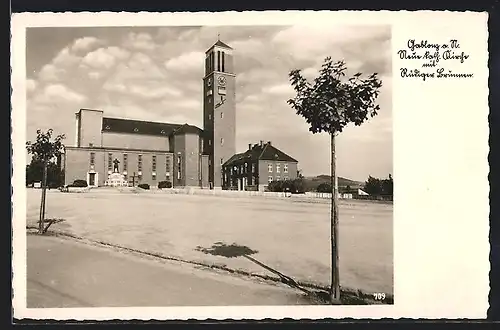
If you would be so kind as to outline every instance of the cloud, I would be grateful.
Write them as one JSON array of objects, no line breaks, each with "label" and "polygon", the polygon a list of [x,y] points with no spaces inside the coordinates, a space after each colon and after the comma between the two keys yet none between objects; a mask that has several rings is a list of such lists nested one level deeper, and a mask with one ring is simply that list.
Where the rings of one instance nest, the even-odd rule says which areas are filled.
[{"label": "cloud", "polygon": [[72,51],[75,52],[87,51],[88,50],[92,47],[103,43],[103,41],[95,37],[84,37],[76,40],[73,44],[71,48]]},{"label": "cloud", "polygon": [[64,75],[66,72],[65,70],[57,67],[53,64],[47,64],[43,66],[38,75],[38,78],[43,81],[48,82],[55,82],[61,80]]},{"label": "cloud", "polygon": [[269,94],[287,96],[292,96],[294,92],[294,91],[290,84],[277,84],[279,85],[275,85],[268,87],[263,88],[264,92]]},{"label": "cloud", "polygon": [[147,51],[153,51],[157,46],[154,41],[151,35],[147,33],[136,33],[132,32],[127,35],[123,44],[124,47],[134,50]]},{"label": "cloud", "polygon": [[44,96],[49,100],[57,100],[59,99],[71,102],[83,102],[86,98],[84,95],[80,94],[61,84],[50,84],[45,87],[44,92]]},{"label": "cloud", "polygon": [[178,89],[166,86],[162,87],[153,88],[149,88],[145,86],[137,85],[131,85],[128,89],[129,92],[133,94],[142,98],[149,99],[161,99],[169,96],[174,97],[182,96],[182,92]]},{"label": "cloud", "polygon": [[83,58],[82,63],[90,67],[97,69],[108,69],[115,65],[116,61],[123,60],[129,57],[130,53],[118,47],[114,47],[100,48],[88,54]]},{"label": "cloud", "polygon": [[203,70],[203,67],[205,58],[205,54],[202,52],[196,51],[198,52],[189,52],[181,55],[175,58],[173,58],[165,62],[165,66],[168,70],[177,71],[199,71]]},{"label": "cloud", "polygon": [[35,80],[31,79],[27,79],[26,82],[26,89],[28,93],[30,93],[34,92],[37,86],[37,82]]}]

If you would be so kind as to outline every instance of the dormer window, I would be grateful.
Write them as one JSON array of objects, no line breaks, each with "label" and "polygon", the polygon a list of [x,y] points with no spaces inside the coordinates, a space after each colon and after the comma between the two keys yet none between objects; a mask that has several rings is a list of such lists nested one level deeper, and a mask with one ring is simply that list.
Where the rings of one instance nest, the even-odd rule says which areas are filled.
[{"label": "dormer window", "polygon": [[163,130],[162,129],[160,133],[162,134],[165,134],[165,131]]},{"label": "dormer window", "polygon": [[104,128],[108,130],[110,129],[110,126],[108,125]]},{"label": "dormer window", "polygon": [[140,130],[138,128],[134,128],[134,132],[138,132]]}]

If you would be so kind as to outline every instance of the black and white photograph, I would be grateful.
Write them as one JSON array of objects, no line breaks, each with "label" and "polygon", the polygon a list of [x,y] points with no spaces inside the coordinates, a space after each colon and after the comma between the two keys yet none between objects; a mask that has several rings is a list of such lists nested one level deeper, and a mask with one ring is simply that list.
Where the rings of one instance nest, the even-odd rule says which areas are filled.
[{"label": "black and white photograph", "polygon": [[[398,206],[399,175],[408,171],[396,169],[393,79],[410,81],[395,63],[433,46],[419,41],[394,43],[395,27],[388,23],[365,20],[338,23],[327,26],[263,20],[244,25],[218,23],[208,15],[206,20],[144,25],[92,23],[91,19],[77,25],[27,26],[24,31],[24,133],[16,150],[26,170],[24,190],[25,232],[25,308],[32,310],[107,307],[328,306],[333,309],[345,306],[391,307],[398,299],[395,288],[395,210]],[[428,85],[424,77],[411,80]],[[19,177],[23,165],[16,165]],[[425,171],[415,173],[414,181]]]}]

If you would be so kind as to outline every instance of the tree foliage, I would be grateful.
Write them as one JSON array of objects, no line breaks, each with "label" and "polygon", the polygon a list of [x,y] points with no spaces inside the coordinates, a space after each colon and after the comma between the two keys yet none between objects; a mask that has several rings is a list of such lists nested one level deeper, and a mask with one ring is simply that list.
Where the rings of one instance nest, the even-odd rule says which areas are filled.
[{"label": "tree foliage", "polygon": [[26,146],[28,153],[33,155],[33,159],[36,161],[47,162],[47,163],[53,160],[57,157],[60,156],[63,151],[64,146],[62,141],[66,138],[64,134],[56,136],[52,142],[51,140],[53,133],[52,129],[47,130],[47,132],[43,132],[39,129],[37,132],[37,136],[35,142],[29,141],[26,142]]},{"label": "tree foliage", "polygon": [[393,179],[390,173],[388,179],[383,179],[375,178],[370,175],[365,183],[364,191],[370,195],[377,196],[393,196]]},{"label": "tree foliage", "polygon": [[271,192],[284,192],[299,193],[303,193],[305,192],[303,180],[300,178],[295,178],[297,179],[289,180],[282,180],[274,181],[268,184],[268,190]]},{"label": "tree foliage", "polygon": [[287,101],[295,109],[297,114],[303,117],[310,126],[309,130],[314,134],[324,132],[331,134],[340,133],[348,123],[353,123],[357,126],[361,125],[365,120],[376,115],[379,109],[379,105],[375,104],[382,83],[377,77],[377,73],[373,73],[367,78],[361,78],[362,74],[358,72],[348,79],[344,79],[347,69],[344,61],[333,62],[331,57],[326,57],[317,77],[312,84],[301,75],[301,70],[292,70],[289,74],[290,81],[296,93],[296,97]]},{"label": "tree foliage", "polygon": [[[35,182],[42,182],[43,178],[43,162],[37,159],[32,158],[31,163],[26,166],[26,186],[31,185]],[[63,185],[63,180],[62,171],[60,167],[56,162],[50,161],[47,165],[47,186],[50,188],[55,188],[59,187]]]}]

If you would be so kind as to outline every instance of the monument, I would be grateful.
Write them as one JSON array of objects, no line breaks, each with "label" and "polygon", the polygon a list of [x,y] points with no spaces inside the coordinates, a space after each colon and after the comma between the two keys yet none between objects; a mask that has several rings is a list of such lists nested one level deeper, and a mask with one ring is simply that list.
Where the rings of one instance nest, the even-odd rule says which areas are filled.
[{"label": "monument", "polygon": [[119,172],[119,163],[120,163],[118,159],[113,160],[113,171],[108,177],[107,181],[105,182],[105,186],[118,187],[128,186],[128,182],[124,177],[124,175]]}]

